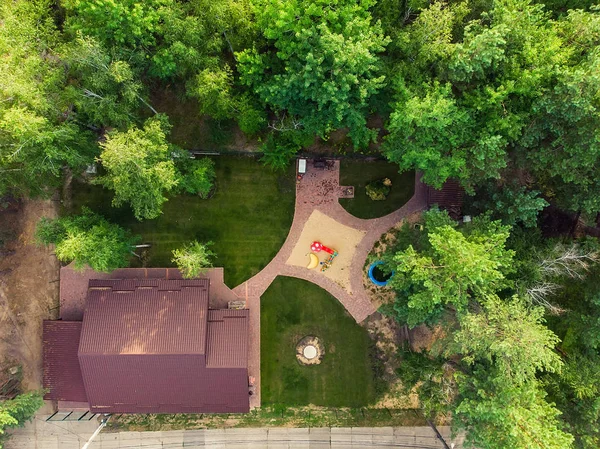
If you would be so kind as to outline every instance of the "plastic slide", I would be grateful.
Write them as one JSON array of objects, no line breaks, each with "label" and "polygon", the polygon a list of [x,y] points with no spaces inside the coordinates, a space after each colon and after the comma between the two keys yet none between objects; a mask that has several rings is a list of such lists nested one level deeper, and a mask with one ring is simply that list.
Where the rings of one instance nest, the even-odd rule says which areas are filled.
[{"label": "plastic slide", "polygon": [[307,266],[308,269],[312,269],[316,268],[319,264],[319,260],[317,256],[314,254],[309,252],[310,262]]}]

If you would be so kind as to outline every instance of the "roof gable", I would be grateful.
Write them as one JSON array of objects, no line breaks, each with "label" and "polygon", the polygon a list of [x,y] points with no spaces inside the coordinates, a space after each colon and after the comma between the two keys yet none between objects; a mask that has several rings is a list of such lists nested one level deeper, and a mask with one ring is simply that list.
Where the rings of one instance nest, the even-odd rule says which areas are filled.
[{"label": "roof gable", "polygon": [[206,350],[207,317],[208,311],[208,280],[171,281],[143,279],[145,280],[91,280],[84,316],[78,354],[80,358],[89,355],[114,355],[205,354]]}]

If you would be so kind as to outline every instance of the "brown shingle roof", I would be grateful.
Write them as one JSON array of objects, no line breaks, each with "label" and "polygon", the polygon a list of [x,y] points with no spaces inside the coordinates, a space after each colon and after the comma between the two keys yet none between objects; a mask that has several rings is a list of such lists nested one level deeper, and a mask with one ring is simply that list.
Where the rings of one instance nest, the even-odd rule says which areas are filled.
[{"label": "brown shingle roof", "polygon": [[248,347],[246,343],[248,336],[248,328],[249,310],[209,310],[207,354],[206,361],[207,367],[212,368],[247,368],[248,356]]},{"label": "brown shingle roof", "polygon": [[87,402],[87,398],[77,354],[82,323],[78,321],[52,321],[44,320],[43,325],[43,387],[49,390],[44,398],[50,400],[65,400],[77,402]]},{"label": "brown shingle roof", "polygon": [[62,320],[82,321],[89,280],[124,279],[164,279],[168,280],[177,279],[182,279],[181,274],[177,268],[129,268],[119,269],[109,273],[105,273],[97,272],[89,268],[79,271],[74,269],[73,263],[60,269],[60,316]]},{"label": "brown shingle roof", "polygon": [[[207,332],[209,318],[208,301],[208,280],[91,280],[84,316],[79,351],[79,361],[91,410],[95,412],[132,413],[224,413],[247,412],[249,408],[247,368],[247,311],[210,311],[212,341],[218,348],[212,347]],[[207,366],[207,354],[215,364]]]}]

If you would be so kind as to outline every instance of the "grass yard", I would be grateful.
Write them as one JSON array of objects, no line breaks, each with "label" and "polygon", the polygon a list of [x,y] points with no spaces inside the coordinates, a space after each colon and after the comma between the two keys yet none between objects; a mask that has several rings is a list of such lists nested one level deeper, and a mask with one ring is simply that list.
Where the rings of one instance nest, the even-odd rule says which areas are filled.
[{"label": "grass yard", "polygon": [[[150,267],[172,266],[171,251],[194,239],[215,242],[212,248],[217,254],[215,266],[225,266],[225,281],[230,287],[234,287],[258,272],[275,256],[286,238],[293,219],[295,192],[295,183],[293,167],[283,175],[279,175],[264,167],[255,158],[222,156],[215,158],[217,177],[217,191],[211,199],[203,200],[195,196],[183,195],[171,198],[163,207],[163,214],[157,219],[138,222],[134,217],[129,207],[111,208],[112,192],[101,187],[78,183],[73,185],[73,212],[79,212],[81,206],[87,206],[111,220],[131,229],[134,233],[142,235],[142,243],[152,244],[146,265]],[[139,263],[134,257],[133,264]]]},{"label": "grass yard", "polygon": [[[369,350],[371,341],[365,329],[357,324],[334,297],[319,287],[306,281],[287,277],[277,277],[261,298],[261,397],[263,405],[303,406],[309,404],[332,407],[364,407],[376,400],[375,381],[370,359]],[[324,357],[320,365],[303,366],[298,363],[295,354],[296,343],[306,335],[314,335],[320,338],[325,348]]]},{"label": "grass yard", "polygon": [[[341,185],[355,187],[355,194],[353,199],[339,199],[340,204],[350,213],[359,218],[368,219],[382,217],[400,208],[411,198],[414,192],[414,183],[415,175],[413,171],[399,174],[397,165],[386,161],[369,161],[348,159],[342,159],[341,163],[340,180]],[[365,187],[368,183],[383,178],[389,178],[392,182],[391,192],[384,201],[373,201],[366,194]]]}]

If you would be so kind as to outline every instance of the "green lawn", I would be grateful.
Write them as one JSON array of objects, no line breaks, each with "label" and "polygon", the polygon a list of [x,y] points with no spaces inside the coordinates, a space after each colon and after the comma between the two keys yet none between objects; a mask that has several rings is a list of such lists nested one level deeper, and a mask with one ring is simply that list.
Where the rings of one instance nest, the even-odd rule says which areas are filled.
[{"label": "green lawn", "polygon": [[[278,175],[263,166],[252,157],[216,157],[217,192],[210,200],[203,200],[195,196],[183,195],[172,198],[164,205],[163,214],[157,219],[138,222],[128,207],[115,209],[111,207],[112,192],[97,186],[82,184],[73,184],[73,211],[78,212],[81,206],[87,206],[111,220],[129,228],[135,233],[142,235],[142,243],[152,244],[146,265],[150,267],[171,266],[171,251],[194,239],[214,242],[213,250],[218,254],[214,266],[225,266],[225,281],[230,287],[234,287],[258,272],[274,257],[285,240],[293,219],[295,187],[293,167],[282,175]],[[134,257],[133,264],[140,263]]]},{"label": "green lawn", "polygon": [[[306,281],[285,277],[278,277],[261,298],[261,398],[264,405],[300,406],[309,404],[333,407],[361,407],[373,402],[376,398],[374,377],[369,355],[370,339],[366,331],[353,320],[338,301],[323,289]],[[303,366],[298,363],[294,352],[298,341],[306,335],[315,335],[321,339],[325,347],[325,355],[320,365]]]},{"label": "green lawn", "polygon": [[[355,197],[351,199],[339,199],[340,203],[348,212],[357,217],[367,219],[380,217],[389,214],[404,205],[412,196],[414,192],[414,183],[415,175],[413,171],[398,174],[398,165],[384,161],[345,160],[341,161],[340,185],[355,187]],[[369,182],[388,177],[392,182],[392,190],[386,199],[382,201],[373,201],[366,194],[365,187]]]}]

